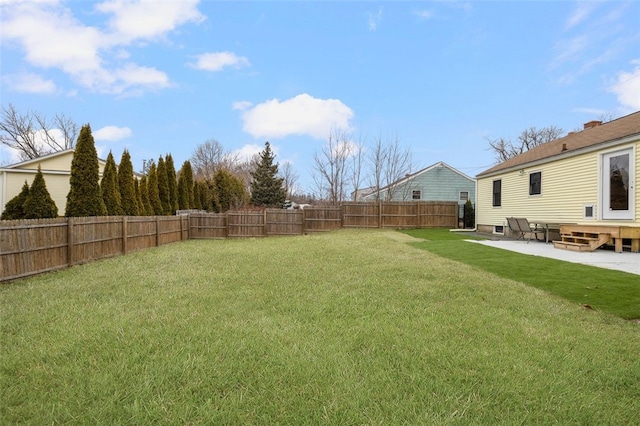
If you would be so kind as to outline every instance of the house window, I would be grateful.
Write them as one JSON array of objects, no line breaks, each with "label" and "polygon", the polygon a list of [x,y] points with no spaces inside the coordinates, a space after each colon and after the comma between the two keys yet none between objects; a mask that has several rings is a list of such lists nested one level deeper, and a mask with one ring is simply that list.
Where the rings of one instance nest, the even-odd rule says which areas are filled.
[{"label": "house window", "polygon": [[459,200],[463,202],[466,202],[469,198],[469,193],[466,191],[461,191],[460,193]]},{"label": "house window", "polygon": [[420,200],[421,198],[421,190],[413,190],[412,193],[412,199],[415,200]]},{"label": "house window", "polygon": [[533,172],[535,173],[530,173],[529,178],[529,195],[540,195],[541,193],[541,172]]},{"label": "house window", "polygon": [[501,205],[501,180],[497,180],[493,181],[493,200],[492,205],[495,207],[500,207]]}]

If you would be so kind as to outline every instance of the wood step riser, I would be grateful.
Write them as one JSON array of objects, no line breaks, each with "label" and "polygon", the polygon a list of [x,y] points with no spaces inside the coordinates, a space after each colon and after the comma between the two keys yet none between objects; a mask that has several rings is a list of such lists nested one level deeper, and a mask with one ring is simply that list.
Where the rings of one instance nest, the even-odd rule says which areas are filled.
[{"label": "wood step riser", "polygon": [[561,235],[561,241],[554,241],[554,248],[558,248],[568,250],[584,252],[590,252],[594,251],[606,243],[610,240],[610,234],[604,233],[594,233],[578,232],[574,231],[569,234],[565,234]]}]

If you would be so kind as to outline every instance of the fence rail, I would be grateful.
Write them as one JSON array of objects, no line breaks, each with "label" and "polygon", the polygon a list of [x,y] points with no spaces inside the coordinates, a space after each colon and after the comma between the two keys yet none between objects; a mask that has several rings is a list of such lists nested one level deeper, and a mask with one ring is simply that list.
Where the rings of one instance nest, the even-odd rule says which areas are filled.
[{"label": "fence rail", "polygon": [[63,268],[84,262],[125,254],[143,249],[188,239],[250,238],[304,234],[329,231],[340,228],[387,228],[458,227],[458,206],[456,202],[379,202],[375,203],[346,203],[340,206],[322,207],[309,207],[303,210],[288,210],[270,209],[259,211],[237,211],[220,214],[199,213],[191,212],[186,215],[133,217],[121,216],[5,221],[0,222],[0,282]]}]

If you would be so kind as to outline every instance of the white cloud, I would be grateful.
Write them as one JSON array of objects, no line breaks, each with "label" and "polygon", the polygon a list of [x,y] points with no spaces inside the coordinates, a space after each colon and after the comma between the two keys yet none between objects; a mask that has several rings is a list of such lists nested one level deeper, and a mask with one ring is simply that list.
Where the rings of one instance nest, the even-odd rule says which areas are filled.
[{"label": "white cloud", "polygon": [[96,10],[103,13],[109,13],[113,15],[109,22],[113,37],[117,43],[128,43],[137,39],[151,40],[162,37],[167,33],[174,30],[179,26],[188,22],[202,22],[205,18],[197,9],[198,0],[163,1],[151,0],[109,0],[96,5]]},{"label": "white cloud", "polygon": [[630,72],[622,72],[618,73],[616,80],[609,88],[609,91],[617,96],[618,101],[621,105],[622,109],[626,114],[635,111],[640,110],[640,60],[636,60],[631,62],[636,67]]},{"label": "white cloud", "polygon": [[7,75],[4,78],[5,83],[13,90],[19,92],[38,94],[50,94],[56,92],[56,85],[52,80],[43,78],[43,77],[37,74],[27,72],[27,73]]},{"label": "white cloud", "polygon": [[169,77],[162,71],[130,62],[129,53],[121,47],[132,42],[159,39],[187,22],[200,22],[205,18],[196,10],[197,0],[171,1],[137,0],[110,0],[95,5],[95,11],[111,15],[106,31],[100,26],[88,26],[77,20],[70,9],[60,1],[3,2],[0,23],[3,29],[2,38],[14,42],[24,50],[26,62],[32,66],[43,69],[58,69],[70,76],[75,83],[96,92],[118,94],[170,87]]},{"label": "white cloud", "polygon": [[231,67],[239,68],[247,66],[250,66],[250,62],[246,57],[238,56],[231,52],[217,52],[213,53],[207,53],[197,56],[197,62],[190,64],[193,67],[200,70],[217,72],[215,71],[221,71],[223,68],[233,66]]},{"label": "white cloud", "polygon": [[96,131],[91,133],[96,141],[115,141],[127,138],[131,136],[132,132],[130,128],[126,127],[119,127],[110,125],[103,127]]},{"label": "white cloud", "polygon": [[243,112],[242,116],[243,122],[243,130],[257,138],[263,137],[268,138],[280,138],[295,134],[302,135],[307,135],[317,139],[323,139],[327,137],[331,129],[338,128],[345,130],[350,130],[350,121],[354,115],[353,111],[338,99],[317,99],[307,94],[303,94],[281,102],[277,99],[269,100]]},{"label": "white cloud", "polygon": [[379,25],[382,20],[383,14],[383,9],[381,6],[376,13],[369,12],[368,15],[368,26],[370,31],[376,31]]}]

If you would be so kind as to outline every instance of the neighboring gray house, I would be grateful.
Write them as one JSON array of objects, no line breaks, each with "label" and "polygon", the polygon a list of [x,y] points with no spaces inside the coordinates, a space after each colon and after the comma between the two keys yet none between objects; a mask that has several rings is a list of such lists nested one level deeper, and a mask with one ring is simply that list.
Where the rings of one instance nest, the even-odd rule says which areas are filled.
[{"label": "neighboring gray house", "polygon": [[476,192],[474,179],[455,169],[443,162],[438,162],[415,173],[410,174],[399,180],[376,191],[367,192],[356,201],[374,201],[379,199],[390,201],[457,201],[460,205],[465,204],[468,199],[475,205]]}]

